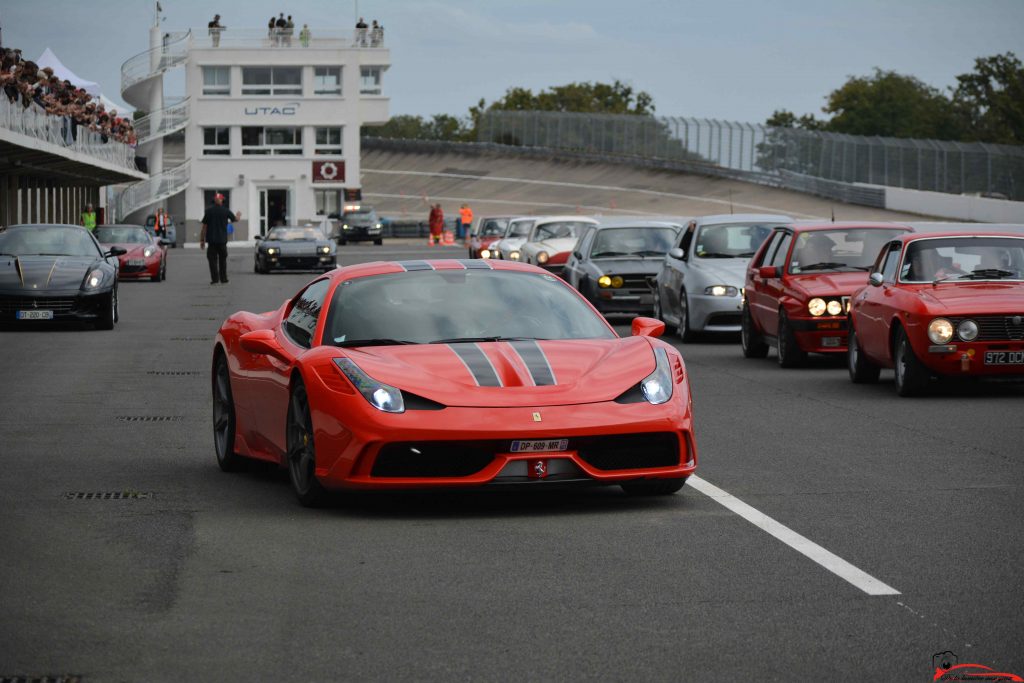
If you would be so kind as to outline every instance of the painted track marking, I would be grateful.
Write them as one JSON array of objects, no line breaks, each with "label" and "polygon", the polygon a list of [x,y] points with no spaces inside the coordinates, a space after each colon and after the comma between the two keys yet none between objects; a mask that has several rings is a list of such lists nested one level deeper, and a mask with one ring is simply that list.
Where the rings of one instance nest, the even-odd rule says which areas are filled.
[{"label": "painted track marking", "polygon": [[864,592],[871,596],[900,595],[899,591],[887,585],[817,544],[757,510],[734,496],[693,474],[686,483],[738,515]]}]

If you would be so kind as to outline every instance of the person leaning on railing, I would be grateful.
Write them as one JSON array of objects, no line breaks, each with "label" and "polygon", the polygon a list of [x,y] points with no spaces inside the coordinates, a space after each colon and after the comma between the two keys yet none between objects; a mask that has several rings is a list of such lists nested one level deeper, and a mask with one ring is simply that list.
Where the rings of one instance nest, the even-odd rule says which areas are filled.
[{"label": "person leaning on railing", "polygon": [[219,47],[220,35],[222,31],[226,28],[220,24],[220,14],[215,14],[214,19],[208,24],[209,34],[211,36],[213,48]]}]

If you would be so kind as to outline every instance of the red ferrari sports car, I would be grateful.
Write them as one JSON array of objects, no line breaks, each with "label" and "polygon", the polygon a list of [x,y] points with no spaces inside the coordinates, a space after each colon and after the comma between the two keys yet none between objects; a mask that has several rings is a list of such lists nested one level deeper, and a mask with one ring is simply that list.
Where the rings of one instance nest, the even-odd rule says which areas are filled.
[{"label": "red ferrari sports car", "polygon": [[808,353],[846,353],[847,315],[849,296],[867,282],[867,273],[883,245],[900,234],[911,231],[911,227],[889,223],[826,223],[780,226],[766,239],[748,265],[741,314],[741,340],[744,357],[765,358],[770,344],[777,347],[779,366],[794,367],[802,365]]},{"label": "red ferrari sports car", "polygon": [[147,279],[153,282],[159,282],[166,279],[167,240],[157,238],[140,225],[98,225],[93,234],[105,249],[115,246],[124,249],[125,253],[119,255],[118,280]]},{"label": "red ferrari sports car", "polygon": [[854,294],[851,305],[848,362],[851,380],[856,383],[877,381],[881,367],[894,367],[897,392],[904,397],[924,392],[932,375],[971,377],[995,376],[1024,378],[1024,236],[966,233],[933,235],[912,234],[894,238],[881,252],[868,279],[870,284]]},{"label": "red ferrari sports car", "polygon": [[[621,338],[569,284],[533,265],[481,260],[373,262],[341,268],[314,280],[276,310],[260,314],[239,311],[227,319],[217,334],[212,362],[213,422],[217,460],[222,469],[231,470],[246,456],[284,465],[300,503],[316,506],[329,490],[477,486],[485,485],[618,484],[629,494],[673,494],[697,466],[689,387],[682,358],[672,346],[657,339],[665,324],[649,318],[634,319],[631,337]],[[483,305],[467,308],[464,303],[469,296]]]}]

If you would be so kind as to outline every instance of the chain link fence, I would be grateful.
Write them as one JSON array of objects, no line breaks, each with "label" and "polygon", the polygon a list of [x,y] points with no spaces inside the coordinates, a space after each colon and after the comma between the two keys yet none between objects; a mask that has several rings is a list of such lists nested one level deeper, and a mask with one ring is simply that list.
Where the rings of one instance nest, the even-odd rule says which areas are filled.
[{"label": "chain link fence", "polygon": [[[478,141],[513,146],[537,147],[588,154],[661,159],[666,161],[706,164],[710,173],[722,168],[749,174],[764,182],[766,176],[789,188],[796,182],[828,189],[829,195],[840,184],[866,184],[959,194],[976,194],[990,197],[1024,200],[1024,147],[947,141],[858,136],[710,119],[566,113],[535,111],[493,111],[481,116],[478,128]],[[814,183],[809,179],[820,179],[831,183]]]}]

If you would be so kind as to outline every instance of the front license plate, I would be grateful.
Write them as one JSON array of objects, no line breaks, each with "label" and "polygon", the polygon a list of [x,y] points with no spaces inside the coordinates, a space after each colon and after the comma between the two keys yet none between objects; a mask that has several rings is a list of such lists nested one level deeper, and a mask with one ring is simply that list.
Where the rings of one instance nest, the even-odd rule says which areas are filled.
[{"label": "front license plate", "polygon": [[838,337],[822,337],[822,346],[829,348],[838,348],[841,344],[841,339]]},{"label": "front license plate", "polygon": [[510,452],[515,453],[549,452],[552,451],[563,451],[567,449],[568,445],[568,439],[556,439],[554,440],[517,440],[512,442]]},{"label": "front license plate", "polygon": [[128,266],[144,266],[146,262],[145,263],[145,259],[130,259],[126,262]]},{"label": "front license plate", "polygon": [[16,315],[17,319],[26,320],[48,320],[53,319],[53,310],[21,310],[23,311],[18,311]]},{"label": "front license plate", "polygon": [[984,365],[1024,365],[1024,351],[989,351],[985,353]]}]

